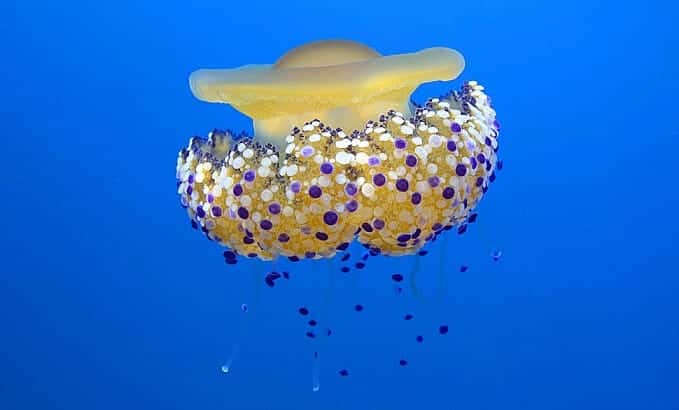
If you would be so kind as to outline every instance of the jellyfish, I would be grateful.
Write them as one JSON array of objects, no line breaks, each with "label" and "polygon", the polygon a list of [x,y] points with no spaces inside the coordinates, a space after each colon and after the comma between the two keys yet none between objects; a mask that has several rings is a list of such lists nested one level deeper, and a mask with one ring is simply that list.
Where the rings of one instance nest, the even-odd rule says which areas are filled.
[{"label": "jellyfish", "polygon": [[332,258],[356,240],[373,255],[394,256],[425,254],[423,247],[454,227],[463,234],[470,217],[493,181],[498,167],[499,125],[489,97],[476,81],[465,81],[461,88],[417,105],[409,99],[416,88],[425,83],[457,79],[466,64],[460,52],[440,46],[411,53],[384,56],[370,47],[351,41],[317,41],[292,49],[270,65],[247,65],[233,69],[200,69],[190,74],[189,85],[194,97],[205,102],[228,104],[253,120],[253,137],[214,128],[206,137],[193,137],[179,153],[176,168],[177,191],[191,221],[209,239],[228,248],[227,264],[234,264],[238,257],[258,258],[267,261],[285,258],[295,262],[305,259]]}]

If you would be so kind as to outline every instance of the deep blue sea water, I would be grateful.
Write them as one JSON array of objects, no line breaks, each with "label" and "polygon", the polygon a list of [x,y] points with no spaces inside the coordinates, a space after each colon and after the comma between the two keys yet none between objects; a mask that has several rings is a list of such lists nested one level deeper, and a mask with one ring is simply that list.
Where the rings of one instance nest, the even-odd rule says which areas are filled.
[{"label": "deep blue sea water", "polygon": [[[679,8],[671,1],[622,1],[324,2],[195,1],[42,2],[8,1],[0,5],[3,159],[0,289],[0,409],[470,409],[679,409],[679,283],[675,242],[679,236],[676,152],[678,147]],[[251,63],[271,63],[293,46],[324,38],[347,38],[365,43],[385,54],[409,52],[432,46],[454,47],[464,53],[468,66],[458,81],[425,85],[414,94],[421,101],[474,78],[486,86],[501,119],[504,168],[481,205],[478,223],[466,234],[432,244],[420,270],[421,285],[430,297],[436,292],[440,261],[445,265],[444,302],[423,304],[408,295],[395,297],[389,274],[410,269],[412,258],[373,258],[359,277],[336,275],[326,319],[336,333],[321,346],[320,392],[311,392],[313,346],[304,336],[305,327],[296,310],[301,304],[321,307],[334,264],[324,261],[287,264],[293,279],[271,289],[259,284],[260,301],[243,328],[240,305],[254,300],[253,275],[263,275],[272,266],[254,260],[226,267],[219,248],[193,231],[175,193],[175,156],[193,134],[204,135],[214,127],[251,130],[248,119],[228,106],[200,103],[189,93],[188,74],[199,67],[233,67]],[[242,344],[230,375],[219,372],[237,340]],[[448,323],[451,333],[441,338],[435,331],[440,323]],[[400,317],[407,310],[419,319],[407,325]],[[504,253],[496,264],[489,257],[494,248]],[[405,369],[397,365],[403,355],[411,362]],[[421,346],[414,342],[415,334],[426,335]],[[357,302],[366,307],[359,315],[352,308]],[[459,273],[459,264],[469,264],[469,272]],[[336,373],[348,368],[348,378]]]}]

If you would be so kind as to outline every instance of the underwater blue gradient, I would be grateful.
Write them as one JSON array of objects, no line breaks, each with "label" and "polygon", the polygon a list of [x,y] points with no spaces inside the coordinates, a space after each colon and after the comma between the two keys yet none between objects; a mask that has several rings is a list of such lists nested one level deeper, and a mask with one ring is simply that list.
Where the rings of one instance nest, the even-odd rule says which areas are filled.
[{"label": "underwater blue gradient", "polygon": [[[677,50],[679,6],[673,1],[612,1],[332,2],[134,1],[62,2],[11,1],[0,4],[3,151],[2,218],[0,281],[0,409],[267,409],[565,409],[679,409],[679,283],[675,243],[679,237],[677,181],[679,62]],[[204,135],[213,128],[251,129],[247,119],[228,106],[203,104],[191,96],[186,77],[195,68],[272,62],[290,47],[322,38],[347,38],[363,42],[388,55],[438,45],[460,49],[468,63],[461,79],[476,79],[487,87],[502,123],[501,155],[506,165],[481,205],[478,223],[464,236],[453,235],[430,246],[419,274],[426,295],[435,294],[441,260],[445,267],[445,303],[423,304],[406,295],[394,297],[391,272],[409,273],[412,259],[371,259],[358,281],[337,274],[328,313],[335,334],[321,348],[321,391],[311,393],[312,350],[297,310],[298,305],[321,306],[331,270],[341,266],[323,261],[288,265],[293,278],[270,289],[260,285],[261,299],[252,315],[231,375],[219,371],[239,333],[240,304],[253,301],[252,273],[264,274],[270,265],[253,261],[226,267],[219,248],[193,231],[175,193],[175,156],[193,134]],[[459,85],[459,81],[424,85],[414,96],[420,100]],[[434,331],[443,321],[451,327],[445,338]],[[408,310],[417,316],[411,324],[399,319]],[[496,247],[504,253],[496,264],[489,255]],[[407,368],[397,366],[402,355],[411,362]],[[361,314],[352,311],[355,302],[366,306]],[[414,342],[415,334],[426,335],[422,346]],[[338,377],[340,367],[350,370],[350,377]],[[470,264],[468,273],[457,272],[461,263]]]}]

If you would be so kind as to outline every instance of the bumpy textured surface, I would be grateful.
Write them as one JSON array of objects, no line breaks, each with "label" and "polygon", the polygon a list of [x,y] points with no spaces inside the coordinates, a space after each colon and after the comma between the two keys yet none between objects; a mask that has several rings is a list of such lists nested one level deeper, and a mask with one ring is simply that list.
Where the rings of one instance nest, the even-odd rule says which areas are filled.
[{"label": "bumpy textured surface", "polygon": [[390,111],[367,123],[364,129],[347,134],[336,124],[325,124],[319,118],[293,129],[287,138],[284,152],[280,152],[272,145],[263,145],[251,138],[235,138],[228,133],[214,130],[206,140],[195,136],[179,154],[177,164],[177,184],[182,206],[186,208],[194,226],[201,229],[209,238],[222,244],[238,254],[268,260],[282,255],[291,259],[332,257],[338,250],[343,250],[356,238],[375,252],[390,255],[412,254],[440,233],[457,225],[460,233],[466,229],[466,223],[476,217],[473,210],[495,178],[495,170],[502,166],[497,157],[499,126],[489,100],[480,85],[472,81],[464,84],[461,90],[440,98],[431,99],[408,119],[398,112]]}]

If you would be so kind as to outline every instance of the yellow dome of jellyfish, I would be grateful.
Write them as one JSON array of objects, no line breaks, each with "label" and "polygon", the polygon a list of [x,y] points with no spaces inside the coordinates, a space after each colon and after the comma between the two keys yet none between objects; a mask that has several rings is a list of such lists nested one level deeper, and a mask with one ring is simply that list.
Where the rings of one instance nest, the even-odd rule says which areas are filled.
[{"label": "yellow dome of jellyfish", "polygon": [[430,48],[414,53],[384,56],[366,46],[348,41],[319,41],[293,49],[272,65],[247,65],[236,69],[198,70],[190,75],[190,86],[194,96],[203,101],[229,104],[254,120],[254,138],[249,138],[214,129],[206,138],[194,137],[178,155],[177,167],[178,193],[195,227],[200,229],[211,239],[229,248],[227,262],[235,260],[235,254],[269,260],[282,255],[294,261],[305,258],[330,258],[356,239],[376,254],[395,255],[412,254],[444,231],[456,226],[461,234],[475,217],[473,211],[495,177],[495,169],[502,166],[497,157],[499,127],[484,88],[472,80],[441,98],[430,98],[421,108],[410,103],[410,94],[423,83],[456,79],[464,69],[464,59],[457,51],[446,48]]}]

